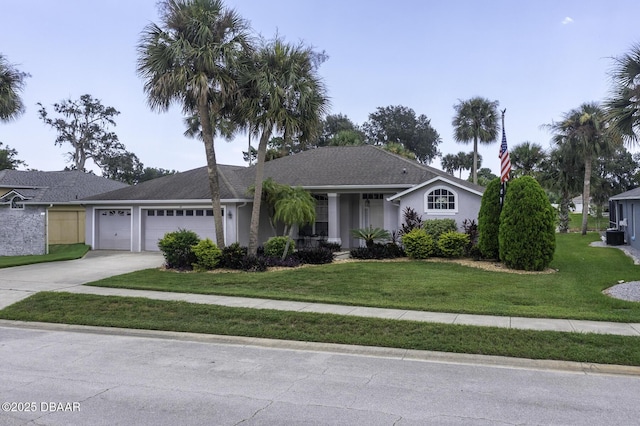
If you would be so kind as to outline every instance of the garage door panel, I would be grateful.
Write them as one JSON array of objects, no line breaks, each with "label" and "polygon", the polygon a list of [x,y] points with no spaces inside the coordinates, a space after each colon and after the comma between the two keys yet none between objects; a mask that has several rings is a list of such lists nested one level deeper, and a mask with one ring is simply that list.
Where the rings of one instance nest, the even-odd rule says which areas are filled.
[{"label": "garage door panel", "polygon": [[109,210],[97,210],[98,234],[98,249],[109,250],[131,250],[131,210],[111,209]]},{"label": "garage door panel", "polygon": [[[215,241],[215,230],[214,219],[210,210],[208,216],[206,209],[198,210],[203,214],[195,215],[197,210],[156,210],[143,210],[143,238],[144,244],[143,249],[147,251],[158,251],[158,241],[163,238],[166,233],[177,231],[181,229],[189,230],[195,232],[200,239],[209,238]],[[187,216],[186,212],[192,212]],[[170,211],[171,215],[166,213]]]}]

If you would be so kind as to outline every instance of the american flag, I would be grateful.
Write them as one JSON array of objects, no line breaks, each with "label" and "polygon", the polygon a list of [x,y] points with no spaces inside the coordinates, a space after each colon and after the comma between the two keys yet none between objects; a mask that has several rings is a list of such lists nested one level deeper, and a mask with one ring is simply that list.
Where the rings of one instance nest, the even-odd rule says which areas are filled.
[{"label": "american flag", "polygon": [[501,160],[501,183],[508,181],[511,169],[511,165],[510,158],[508,150],[506,136],[505,131],[503,125],[502,134],[503,132],[501,147],[500,145],[499,157]]}]

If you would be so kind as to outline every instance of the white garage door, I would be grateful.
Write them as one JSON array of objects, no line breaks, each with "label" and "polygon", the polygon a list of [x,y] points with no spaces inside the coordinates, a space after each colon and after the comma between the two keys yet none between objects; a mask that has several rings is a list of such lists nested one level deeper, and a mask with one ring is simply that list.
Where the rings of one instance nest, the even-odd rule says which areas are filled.
[{"label": "white garage door", "polygon": [[131,210],[117,209],[110,209],[108,210],[97,210],[97,228],[98,240],[97,248],[105,250],[131,250]]},{"label": "white garage door", "polygon": [[142,211],[143,223],[143,250],[150,251],[158,251],[158,242],[166,233],[175,231],[182,229],[193,231],[202,239],[209,238],[215,241],[215,229],[213,213],[213,209],[147,209]]}]

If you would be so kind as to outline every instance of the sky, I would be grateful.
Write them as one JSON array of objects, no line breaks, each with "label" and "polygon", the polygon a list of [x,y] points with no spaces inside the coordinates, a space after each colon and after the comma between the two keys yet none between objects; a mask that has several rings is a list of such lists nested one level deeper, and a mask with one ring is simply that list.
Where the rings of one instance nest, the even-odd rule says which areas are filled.
[{"label": "sky", "polygon": [[[473,146],[454,142],[452,124],[455,103],[477,96],[499,101],[499,109],[506,109],[505,127],[509,148],[526,141],[549,148],[551,135],[541,126],[560,120],[563,114],[586,102],[603,101],[611,90],[612,59],[629,51],[632,45],[640,41],[637,19],[640,14],[640,3],[636,0],[603,1],[585,0],[397,0],[393,2],[374,0],[226,0],[226,4],[248,20],[254,33],[270,39],[276,34],[293,43],[303,42],[330,56],[318,70],[328,89],[331,114],[343,114],[361,126],[378,107],[401,105],[427,116],[443,141],[438,147],[443,154],[472,151]],[[156,0],[0,0],[0,52],[18,69],[30,74],[22,97],[27,111],[11,123],[0,123],[0,142],[18,151],[18,158],[26,162],[29,169],[50,171],[65,169],[69,146],[55,146],[56,132],[38,119],[38,101],[52,114],[54,103],[88,94],[119,111],[114,130],[128,151],[135,153],[145,166],[183,171],[207,165],[202,141],[183,136],[184,127],[180,105],[173,106],[168,112],[158,113],[149,108],[141,79],[136,72],[137,45],[145,25],[159,22]],[[219,164],[246,165],[241,152],[247,150],[247,135],[237,135],[233,141],[216,140],[215,147]],[[499,175],[498,142],[478,148],[485,166]],[[440,168],[439,158],[430,165]]]}]

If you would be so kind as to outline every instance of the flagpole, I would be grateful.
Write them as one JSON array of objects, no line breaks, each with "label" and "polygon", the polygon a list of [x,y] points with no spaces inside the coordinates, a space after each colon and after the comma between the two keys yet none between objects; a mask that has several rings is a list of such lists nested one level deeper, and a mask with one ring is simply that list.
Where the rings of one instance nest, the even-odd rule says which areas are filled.
[{"label": "flagpole", "polygon": [[[501,175],[500,180],[501,178],[500,197],[499,199],[500,203],[500,208],[502,208],[504,201],[504,200],[506,193],[506,180],[503,178],[502,173],[502,160],[501,162]],[[505,127],[504,127],[506,108],[502,111],[502,126],[503,140],[507,139],[506,138]]]}]

